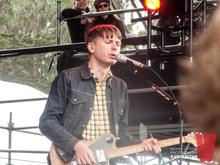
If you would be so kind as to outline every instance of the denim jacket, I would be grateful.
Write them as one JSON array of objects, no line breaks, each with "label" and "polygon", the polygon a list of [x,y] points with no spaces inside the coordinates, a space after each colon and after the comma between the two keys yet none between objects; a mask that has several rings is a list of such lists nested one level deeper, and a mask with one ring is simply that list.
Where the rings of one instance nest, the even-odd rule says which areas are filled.
[{"label": "denim jacket", "polygon": [[[70,69],[64,71],[56,77],[52,84],[48,99],[43,113],[40,118],[40,122],[39,125],[40,131],[56,145],[65,151],[71,153],[74,147],[79,140],[82,139],[82,134],[88,123],[93,109],[94,100],[96,87],[95,82],[89,70],[87,61],[81,67]],[[128,146],[128,145],[137,144],[141,143],[141,141],[132,137],[127,131],[128,119],[128,102],[127,87],[124,81],[120,79],[113,76],[116,81],[118,101],[119,129],[118,135],[120,139],[116,143],[117,147]],[[114,121],[111,95],[112,91],[111,82],[113,80],[108,80],[106,88],[106,100],[111,133],[116,136]]]}]

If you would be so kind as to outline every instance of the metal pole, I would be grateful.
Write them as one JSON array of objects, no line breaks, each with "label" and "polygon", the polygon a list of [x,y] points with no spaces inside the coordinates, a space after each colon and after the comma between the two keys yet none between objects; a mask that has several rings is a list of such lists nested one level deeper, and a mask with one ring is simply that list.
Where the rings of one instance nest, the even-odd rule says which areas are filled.
[{"label": "metal pole", "polygon": [[[9,130],[8,128],[9,132],[9,143],[8,148],[11,149],[12,135],[13,124],[14,125],[12,122],[12,112],[10,112],[10,117],[8,127],[9,125]],[[6,165],[12,165],[11,162],[11,152],[8,152],[8,164]]]},{"label": "metal pole", "polygon": [[181,16],[181,20],[182,24],[181,27],[182,25],[181,36],[181,41],[182,51],[184,49],[185,45],[185,31],[184,26],[185,28],[185,17],[183,16]]},{"label": "metal pole", "polygon": [[[165,32],[162,30],[161,32],[161,50],[164,51],[165,49]],[[164,29],[165,25],[165,19],[163,18],[159,19],[161,20],[161,27],[160,25],[161,29],[163,29]]]},{"label": "metal pole", "polygon": [[[151,52],[151,31],[152,19],[151,15],[152,17],[152,12],[150,11],[148,11],[148,22],[147,37],[147,42],[148,40],[147,49],[147,55],[149,56]],[[150,68],[151,64],[151,60],[149,58],[147,61],[147,64]]]},{"label": "metal pole", "polygon": [[[180,154],[180,165],[182,165],[183,157],[182,158],[183,154],[182,155],[183,148],[183,143],[182,139],[183,135],[183,122],[184,124],[183,119],[183,115],[180,109],[179,113],[180,121],[180,149],[181,153]],[[178,104],[177,106],[179,106]]]},{"label": "metal pole", "polygon": [[61,33],[60,26],[60,12],[61,4],[61,0],[57,0],[57,45],[60,45],[61,41],[60,34]]},{"label": "metal pole", "polygon": [[207,13],[207,0],[203,0],[203,22],[204,30],[204,34],[206,31],[206,27],[207,21],[206,17]]},{"label": "metal pole", "polygon": [[190,0],[190,6],[189,4],[190,8],[189,21],[189,27],[190,25],[189,29],[190,27],[189,32],[189,40],[190,41],[189,44],[190,42],[189,47],[190,51],[189,49],[190,53],[189,51],[190,55],[190,62],[194,61],[193,60],[193,54],[192,56],[193,52],[192,53],[193,49],[193,0]]}]

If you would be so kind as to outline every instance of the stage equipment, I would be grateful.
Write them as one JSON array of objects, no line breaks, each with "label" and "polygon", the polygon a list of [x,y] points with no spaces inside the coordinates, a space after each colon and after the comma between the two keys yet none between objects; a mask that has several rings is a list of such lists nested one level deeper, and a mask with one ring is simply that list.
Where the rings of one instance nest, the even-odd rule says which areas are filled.
[{"label": "stage equipment", "polygon": [[141,0],[141,2],[144,8],[149,11],[159,11],[159,15],[163,17],[169,18],[170,17],[183,15],[189,13],[189,0]]},{"label": "stage equipment", "polygon": [[170,17],[183,15],[189,13],[189,0],[161,0],[161,6],[159,10],[159,14],[160,16],[169,18]]},{"label": "stage equipment", "polygon": [[142,2],[142,4],[146,10],[151,11],[157,11],[161,6],[161,0],[141,0]]}]

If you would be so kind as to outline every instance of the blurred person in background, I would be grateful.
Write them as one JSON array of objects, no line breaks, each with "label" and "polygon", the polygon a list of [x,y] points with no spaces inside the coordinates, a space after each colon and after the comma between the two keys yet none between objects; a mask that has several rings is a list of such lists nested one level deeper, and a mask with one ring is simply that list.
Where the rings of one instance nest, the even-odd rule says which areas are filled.
[{"label": "blurred person in background", "polygon": [[[72,43],[81,42],[85,42],[84,37],[85,27],[86,29],[87,18],[82,18],[80,19],[68,19],[66,20],[68,27],[70,35],[70,36]],[[86,12],[86,13],[90,11],[88,6],[89,2],[88,0],[74,0],[73,2],[74,8],[68,8],[64,9],[61,13],[62,17],[67,18],[71,18],[77,16]]]},{"label": "blurred person in background", "polygon": [[215,13],[211,23],[205,34],[197,38],[195,48],[193,51],[193,62],[190,64],[189,59],[180,62],[181,73],[179,76],[179,85],[187,85],[187,88],[180,89],[180,103],[181,103],[184,115],[187,121],[193,124],[197,129],[196,131],[209,134],[216,134],[216,139],[215,152],[216,158],[220,163],[220,98],[220,28],[220,8],[219,6]]},{"label": "blurred person in background", "polygon": [[[122,38],[126,38],[125,34],[125,30],[124,25],[121,19],[119,19],[115,14],[113,15],[107,15],[99,16],[91,18],[88,18],[87,25],[86,23],[86,28],[84,36],[85,39],[86,37],[86,36],[91,28],[95,27],[97,25],[107,24],[111,24],[115,26],[119,29],[122,34]],[[111,5],[111,1],[109,0],[94,0],[94,7],[95,7],[97,12],[111,11],[109,10],[111,10],[110,3]]]}]

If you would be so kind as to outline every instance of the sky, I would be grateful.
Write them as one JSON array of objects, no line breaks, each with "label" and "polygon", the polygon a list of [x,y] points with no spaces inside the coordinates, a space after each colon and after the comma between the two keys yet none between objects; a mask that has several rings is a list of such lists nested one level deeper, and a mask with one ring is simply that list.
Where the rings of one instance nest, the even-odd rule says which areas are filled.
[{"label": "sky", "polygon": [[[14,124],[14,128],[23,127],[38,126],[40,116],[44,109],[45,104],[46,100],[41,101],[35,101],[15,103],[0,103],[0,126],[3,127],[8,127],[9,120],[10,116],[10,112],[12,112],[12,121]],[[12,149],[16,150],[20,150],[49,151],[51,143],[46,137],[42,136],[24,133],[13,131],[12,134]],[[0,101],[13,100],[17,99],[38,98],[47,97],[47,95],[31,87],[14,83],[10,83],[2,81],[0,81]],[[11,163],[14,165],[35,165],[46,164],[46,158],[47,154],[38,154],[16,153],[12,153],[12,159]],[[8,149],[9,139],[9,135],[8,130],[2,129],[0,128],[0,149]],[[0,152],[0,165],[4,165],[8,164],[8,153],[4,152]],[[39,129],[26,129],[25,131],[35,132],[40,133]]]}]

